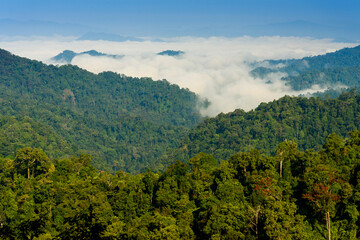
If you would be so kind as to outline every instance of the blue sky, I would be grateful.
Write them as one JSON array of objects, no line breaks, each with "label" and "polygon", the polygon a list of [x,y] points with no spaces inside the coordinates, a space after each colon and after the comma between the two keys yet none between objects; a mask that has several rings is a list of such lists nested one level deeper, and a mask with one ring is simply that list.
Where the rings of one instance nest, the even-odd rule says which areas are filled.
[{"label": "blue sky", "polygon": [[[23,21],[55,22],[63,25],[58,27],[61,35],[61,29],[72,26],[78,30],[89,31],[98,31],[135,36],[181,36],[186,35],[207,36],[272,35],[308,35],[315,34],[315,37],[342,36],[357,40],[360,22],[360,0],[344,0],[340,1],[328,0],[301,0],[216,0],[100,0],[0,0],[0,19]],[[323,33],[319,34],[319,29],[325,29]],[[293,29],[298,27],[298,33]]]}]

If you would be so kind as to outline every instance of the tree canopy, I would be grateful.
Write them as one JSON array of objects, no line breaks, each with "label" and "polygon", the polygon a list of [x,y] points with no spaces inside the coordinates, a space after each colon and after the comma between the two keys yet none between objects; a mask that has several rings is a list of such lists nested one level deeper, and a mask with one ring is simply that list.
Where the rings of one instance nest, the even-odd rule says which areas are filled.
[{"label": "tree canopy", "polygon": [[[43,151],[35,148],[24,148],[19,150],[15,158],[0,158],[0,239],[188,239],[331,239],[358,239],[360,235],[360,197],[360,182],[359,178],[360,164],[360,132],[354,129],[345,140],[336,134],[330,134],[321,150],[315,151],[311,149],[300,151],[294,142],[286,141],[278,145],[275,156],[261,155],[257,150],[237,153],[218,164],[215,158],[209,154],[201,153],[190,159],[188,163],[176,162],[171,165],[162,173],[146,172],[134,175],[119,171],[114,175],[98,170],[91,166],[91,157],[87,155],[61,159],[50,160]],[[281,171],[279,157],[283,162]]]}]

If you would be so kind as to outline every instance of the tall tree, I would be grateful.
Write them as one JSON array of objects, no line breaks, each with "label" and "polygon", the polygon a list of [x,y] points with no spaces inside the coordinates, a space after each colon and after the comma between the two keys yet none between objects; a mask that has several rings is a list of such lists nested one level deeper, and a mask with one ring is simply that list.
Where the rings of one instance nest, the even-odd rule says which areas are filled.
[{"label": "tall tree", "polygon": [[51,162],[50,160],[44,152],[40,149],[35,148],[31,148],[27,147],[29,148],[24,148],[18,151],[18,152],[14,161],[14,164],[17,171],[19,173],[26,176],[28,179],[36,177],[37,175],[47,173],[51,166]]}]

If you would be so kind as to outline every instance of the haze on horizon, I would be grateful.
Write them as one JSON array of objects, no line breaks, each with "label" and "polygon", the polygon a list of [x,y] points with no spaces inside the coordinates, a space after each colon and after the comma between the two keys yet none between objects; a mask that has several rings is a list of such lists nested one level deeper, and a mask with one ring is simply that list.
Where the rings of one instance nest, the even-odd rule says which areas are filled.
[{"label": "haze on horizon", "polygon": [[139,37],[170,37],[187,36],[208,37],[212,36],[237,37],[246,35],[255,37],[262,36],[289,36],[323,38],[330,38],[342,41],[350,41],[355,42],[360,40],[360,18],[360,2],[356,0],[320,0],[316,1],[308,0],[298,1],[276,0],[198,0],[194,1],[188,0],[177,1],[159,0],[67,0],[57,1],[35,0],[1,0],[0,5],[0,35],[28,35],[82,35],[88,32],[100,32]]}]

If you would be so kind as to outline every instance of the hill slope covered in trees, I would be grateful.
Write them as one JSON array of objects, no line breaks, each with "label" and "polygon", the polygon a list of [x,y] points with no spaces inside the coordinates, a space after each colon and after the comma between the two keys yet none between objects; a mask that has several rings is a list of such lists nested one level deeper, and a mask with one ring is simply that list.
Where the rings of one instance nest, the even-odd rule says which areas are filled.
[{"label": "hill slope covered in trees", "polygon": [[307,57],[300,59],[276,60],[269,60],[256,64],[264,65],[256,67],[251,73],[254,77],[266,78],[267,74],[275,72],[282,72],[287,74],[287,76],[282,78],[295,90],[299,90],[311,88],[312,86],[317,85],[327,88],[340,87],[338,86],[353,88],[360,88],[360,46],[352,48],[345,48],[332,53],[311,57]]},{"label": "hill slope covered in trees", "polygon": [[169,152],[163,159],[182,160],[186,161],[200,152],[211,154],[216,158],[224,160],[239,151],[247,151],[254,148],[259,150],[263,153],[270,154],[274,153],[277,145],[286,140],[291,140],[297,143],[301,150],[312,148],[319,149],[324,143],[327,136],[333,132],[342,136],[346,136],[346,133],[360,126],[360,95],[353,91],[345,93],[334,99],[323,100],[319,98],[315,98],[291,97],[287,96],[269,103],[262,103],[254,110],[247,112],[239,109],[226,114],[221,113],[217,117],[207,119],[191,130],[178,149]]},{"label": "hill slope covered in trees", "polygon": [[[110,72],[94,74],[74,66],[68,65],[58,67],[16,56],[4,50],[0,50],[0,116],[13,116],[17,119],[27,117],[53,131],[69,145],[69,151],[63,151],[73,155],[83,152],[91,153],[94,159],[94,165],[98,168],[114,171],[120,169],[132,172],[137,172],[148,167],[156,169],[163,169],[154,160],[169,148],[176,147],[179,140],[189,128],[196,125],[201,119],[198,107],[201,102],[198,96],[186,89],[181,89],[176,85],[172,85],[165,80],[157,81],[147,78],[132,78]],[[29,142],[19,142],[19,146],[28,144],[32,147],[42,147],[42,145]],[[44,148],[50,156],[60,157],[55,151]],[[16,151],[6,151],[2,154],[16,155]],[[3,142],[19,141],[10,138],[2,139]]]}]

